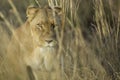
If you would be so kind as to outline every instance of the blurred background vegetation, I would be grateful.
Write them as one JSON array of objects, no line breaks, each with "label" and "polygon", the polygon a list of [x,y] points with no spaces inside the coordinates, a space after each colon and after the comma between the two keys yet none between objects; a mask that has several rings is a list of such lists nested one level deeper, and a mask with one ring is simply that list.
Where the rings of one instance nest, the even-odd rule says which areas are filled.
[{"label": "blurred background vegetation", "polygon": [[17,72],[13,72],[9,70],[10,66],[6,65],[9,63],[5,63],[7,54],[6,52],[6,48],[9,43],[10,39],[12,35],[12,31],[13,31],[17,28],[24,23],[27,18],[26,15],[26,9],[30,4],[35,5],[41,7],[45,5],[49,4],[50,1],[53,1],[54,6],[61,6],[63,10],[64,14],[64,26],[62,29],[60,43],[61,47],[60,52],[63,56],[63,65],[64,63],[63,70],[65,78],[64,80],[120,80],[120,0],[4,0],[0,0],[0,80],[25,80],[22,75],[19,74],[18,77],[13,79],[11,76],[15,76],[15,73],[17,76]]}]

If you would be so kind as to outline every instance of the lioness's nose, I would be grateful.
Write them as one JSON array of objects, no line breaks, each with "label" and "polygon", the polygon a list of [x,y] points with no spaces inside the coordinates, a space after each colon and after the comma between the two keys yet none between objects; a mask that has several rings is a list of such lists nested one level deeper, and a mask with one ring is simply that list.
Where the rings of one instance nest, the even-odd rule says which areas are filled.
[{"label": "lioness's nose", "polygon": [[45,40],[48,44],[54,41],[50,39],[47,40]]}]

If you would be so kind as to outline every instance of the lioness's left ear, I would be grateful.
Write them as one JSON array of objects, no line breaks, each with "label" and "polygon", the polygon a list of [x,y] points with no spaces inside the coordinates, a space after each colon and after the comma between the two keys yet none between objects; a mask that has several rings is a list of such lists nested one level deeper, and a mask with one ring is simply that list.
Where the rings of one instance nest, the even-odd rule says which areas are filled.
[{"label": "lioness's left ear", "polygon": [[55,11],[58,15],[61,15],[62,13],[62,8],[60,7],[54,7]]},{"label": "lioness's left ear", "polygon": [[26,14],[28,18],[28,19],[32,19],[35,15],[39,9],[40,8],[36,7],[29,6],[27,9]]}]

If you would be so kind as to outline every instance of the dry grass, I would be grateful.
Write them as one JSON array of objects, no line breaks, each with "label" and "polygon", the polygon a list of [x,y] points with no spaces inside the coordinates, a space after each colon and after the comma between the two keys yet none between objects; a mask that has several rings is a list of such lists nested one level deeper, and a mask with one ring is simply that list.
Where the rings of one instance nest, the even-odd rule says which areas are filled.
[{"label": "dry grass", "polygon": [[[120,53],[119,55],[120,49],[120,1],[118,0],[113,1],[115,2],[108,0],[89,0],[91,1],[83,0],[34,0],[28,1],[29,3],[23,0],[22,2],[14,3],[18,0],[2,0],[4,1],[0,1],[1,5],[1,7],[4,7],[1,3],[10,5],[6,6],[6,9],[0,8],[1,12],[0,13],[0,80],[26,80],[27,78],[26,74],[24,69],[16,70],[19,72],[13,72],[15,71],[11,68],[19,69],[19,65],[15,67],[9,64],[8,60],[7,62],[7,57],[6,48],[10,40],[12,34],[14,37],[14,30],[25,21],[26,17],[25,16],[25,11],[26,7],[30,4],[35,4],[38,6],[43,6],[43,4],[48,4],[52,6],[61,6],[63,10],[64,15],[63,16],[63,21],[64,25],[62,25],[61,30],[59,37],[59,50],[58,52],[59,56],[57,57],[61,57],[62,71],[64,78],[63,80],[120,80]],[[47,77],[44,75],[47,73],[40,73],[37,75],[42,75],[44,78],[46,80]],[[25,7],[21,7],[23,2],[27,4],[24,4]],[[21,6],[20,6],[16,4],[21,4]],[[14,60],[14,56],[13,59],[11,60]],[[19,70],[24,70],[22,71]],[[16,74],[17,76],[14,75]]]}]

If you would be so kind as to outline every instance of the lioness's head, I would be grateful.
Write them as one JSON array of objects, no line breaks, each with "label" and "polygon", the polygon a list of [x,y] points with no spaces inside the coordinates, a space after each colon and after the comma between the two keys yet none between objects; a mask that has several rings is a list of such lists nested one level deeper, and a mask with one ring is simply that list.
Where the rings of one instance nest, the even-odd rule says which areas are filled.
[{"label": "lioness's head", "polygon": [[49,7],[40,8],[34,7],[28,7],[27,12],[27,16],[28,18],[27,22],[28,20],[31,30],[31,32],[34,44],[41,47],[53,47],[57,46],[56,32],[55,31],[56,25],[60,24],[60,19],[59,21],[61,10],[61,8],[57,7],[56,7],[53,9]]}]

